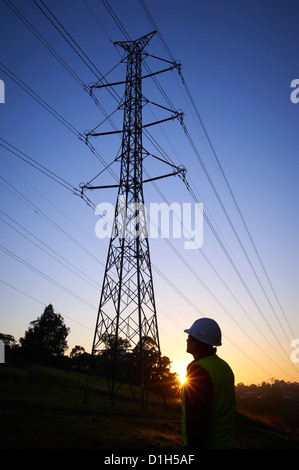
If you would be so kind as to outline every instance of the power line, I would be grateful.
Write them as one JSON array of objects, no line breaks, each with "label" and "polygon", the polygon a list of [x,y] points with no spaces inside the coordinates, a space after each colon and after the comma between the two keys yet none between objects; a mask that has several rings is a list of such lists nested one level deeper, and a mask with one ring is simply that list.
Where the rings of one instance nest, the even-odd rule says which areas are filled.
[{"label": "power line", "polygon": [[[8,216],[12,221],[14,219],[12,219]],[[2,210],[1,212],[3,212]],[[19,223],[18,225],[20,225]],[[26,230],[26,229],[25,228],[25,230]],[[28,232],[28,231],[27,230],[27,232]],[[30,232],[29,231],[29,233],[30,233]],[[31,235],[32,235],[32,234],[31,233]],[[36,238],[36,237],[35,236],[35,238]],[[42,241],[42,243],[43,243],[43,242]],[[198,277],[198,276],[197,275],[197,277]]]},{"label": "power line", "polygon": [[[62,261],[61,261],[54,256],[48,251],[44,249],[16,228],[1,217],[0,216],[0,220],[6,224],[22,236],[49,256],[51,257],[86,282],[91,286],[96,289],[98,289],[98,285],[93,279],[72,263],[65,258],[35,235],[20,224],[6,213],[0,209],[0,212],[11,221],[49,250],[60,258]],[[74,268],[80,273],[84,275],[82,276],[74,271],[70,266]],[[66,265],[63,261],[64,261],[71,266]]]},{"label": "power line", "polygon": [[60,63],[83,88],[85,86],[82,80],[77,74],[53,48],[48,42],[24,16],[11,2],[10,0],[3,0],[4,2],[11,10],[23,23],[34,35],[47,49]]},{"label": "power line", "polygon": [[[23,227],[2,211],[0,211],[1,212],[5,215],[11,220],[15,222],[18,226],[22,227],[26,232],[30,233],[30,235],[37,239],[42,243],[49,248],[48,246],[42,242],[30,232]],[[169,284],[170,282],[166,277],[165,275],[162,275],[161,271],[158,271],[160,276],[162,276],[164,280],[167,280]],[[177,292],[182,295],[182,294],[171,282],[172,287],[174,287]],[[26,262],[22,262],[24,261],[20,259],[16,259],[23,264],[27,263]],[[32,266],[30,266],[26,265],[35,272],[36,272],[34,267],[33,269]],[[42,277],[46,277],[43,275],[44,274],[39,272],[38,274],[42,275]],[[53,250],[50,248],[53,252],[58,253]],[[192,306],[195,307],[194,304],[191,303]],[[186,299],[188,298],[184,296],[185,300]],[[25,292],[21,292],[25,295],[28,295],[23,293]],[[52,279],[52,281],[50,280],[52,283],[53,281]],[[61,257],[64,259],[66,258]],[[64,287],[59,286],[62,288]],[[5,221],[2,219],[1,219],[1,220]],[[21,234],[21,235],[25,236],[22,234]],[[29,239],[26,237],[25,237],[25,238]],[[33,242],[30,240],[29,240],[29,241]],[[18,232],[20,233],[19,230]],[[5,223],[7,223],[6,221]],[[10,225],[9,223],[8,225]],[[12,228],[14,228],[13,226]],[[49,254],[48,252],[47,254]],[[60,256],[59,254],[58,256]],[[12,287],[11,285],[10,287]],[[35,298],[34,300],[36,300]],[[55,282],[56,284],[56,281]]]},{"label": "power line", "polygon": [[43,107],[51,114],[69,130],[78,137],[84,140],[84,138],[77,129],[64,118],[53,108],[36,93],[27,85],[20,79],[7,67],[2,63],[0,63],[0,69],[12,80],[21,88],[28,94]]},{"label": "power line", "polygon": [[272,310],[275,315],[286,338],[289,342],[289,339],[282,324],[281,323],[279,318],[275,311],[273,306],[266,292],[256,271],[251,261],[239,236],[229,215],[216,188],[198,151],[185,125],[183,124],[184,131],[187,136],[190,143],[196,155],[207,178],[211,186],[222,209],[237,240],[256,278]]},{"label": "power line", "polygon": [[[130,36],[121,22],[118,16],[114,11],[112,7],[108,3],[106,0],[101,0],[104,5],[115,22],[123,35],[125,36],[126,40],[130,41],[131,37]],[[171,101],[159,83],[156,77],[152,76],[152,72],[149,66],[145,63],[144,64],[144,65],[146,69],[151,76],[152,79],[168,105],[171,109],[175,109]],[[172,62],[175,63],[175,61]]]},{"label": "power line", "polygon": [[148,9],[144,1],[143,0],[139,0],[139,1],[145,12],[148,19],[152,26],[157,32],[159,39],[167,53],[170,58],[171,58],[172,62],[175,62],[175,59],[171,52],[158,27]]},{"label": "power line", "polygon": [[[248,260],[266,296],[265,291],[247,254],[243,245],[226,210],[218,192],[196,147],[193,140],[190,135],[185,124],[181,120],[181,124],[186,135],[191,145],[213,190],[224,213]],[[242,284],[245,288],[251,299],[264,320],[267,324],[283,352],[289,360],[289,358],[282,345],[279,339],[272,328],[254,297],[246,282],[240,272],[228,251],[225,247],[219,236],[212,225],[210,220],[205,216],[211,230],[223,251],[233,268]],[[113,10],[111,6],[107,6],[106,2],[102,0],[108,11],[127,40],[131,39],[118,17]],[[169,105],[173,108],[175,108],[157,81],[155,80],[156,84]],[[280,325],[285,335],[286,335],[285,331],[278,318],[278,320]],[[273,310],[273,307],[267,295],[267,297]],[[173,56],[171,56],[172,60]]]},{"label": "power line", "polygon": [[[3,67],[2,71],[40,104],[66,127],[88,146],[92,152],[102,163],[105,167],[105,163],[103,159],[96,149],[91,145],[79,131],[56,111],[28,86],[3,64],[0,64],[0,68]],[[94,100],[96,105],[98,106],[111,124],[111,121],[109,117],[102,106],[96,98],[93,93],[89,92],[83,81],[79,77],[43,37],[15,7],[8,0],[4,0],[10,8],[29,29],[44,45],[52,54],[66,69],[77,81],[83,88],[86,91],[91,95]],[[41,9],[48,19],[55,27],[69,44],[77,53],[87,66],[92,70],[88,65],[82,56],[53,22],[40,6],[36,5]],[[101,76],[100,80],[105,78],[93,64],[93,66],[96,70],[95,74],[97,78],[99,78],[98,74],[102,75]],[[90,59],[86,56],[82,50],[67,32],[66,32],[70,38],[91,63]],[[62,28],[66,31],[58,20],[53,16]],[[109,171],[116,180],[116,177],[110,169]]]},{"label": "power line", "polygon": [[[153,268],[156,273],[168,284],[175,290],[177,294],[181,296],[197,313],[198,314],[203,317],[205,316],[203,312],[199,309],[197,305],[192,302],[178,287],[154,265],[153,264]],[[243,355],[246,356],[249,361],[253,363],[262,370],[268,374],[270,373],[267,371],[258,363],[250,356],[245,353],[239,346],[226,335],[225,334],[225,338]],[[282,369],[284,373],[286,371]]]},{"label": "power line", "polygon": [[[206,220],[209,226],[225,254],[229,260],[231,264],[242,284],[246,290],[257,309],[260,314],[266,323],[271,332],[279,345],[281,349],[286,356],[289,363],[289,356],[286,352],[281,342],[264,314],[261,309],[254,297],[246,282],[244,280],[236,265],[232,259],[220,238],[210,222],[206,215],[204,214]],[[195,202],[196,199],[193,195]],[[189,189],[191,193],[193,192]]]},{"label": "power line", "polygon": [[[35,0],[33,1],[40,9],[57,30],[67,42],[77,53],[86,65],[86,60],[82,56],[82,54],[96,70],[92,72],[96,75],[100,82],[105,81],[103,82],[108,83],[106,79],[107,74],[104,76],[94,64],[87,55],[81,48],[78,44],[66,30],[64,26],[61,23],[45,4],[42,0],[40,1],[44,6],[54,20],[58,24],[55,24],[41,6],[37,4]],[[91,89],[90,91],[90,95],[101,110],[114,129],[116,129],[115,126],[106,112],[95,96]],[[159,84],[155,76],[151,76],[162,95],[172,109],[174,108],[171,102],[164,91]],[[101,160],[104,165],[102,158],[98,154],[98,153],[90,143],[89,139],[85,139],[84,142],[88,145],[92,152],[96,154]],[[116,22],[117,20],[117,16],[113,11],[112,7],[106,4],[105,5],[110,13],[113,17]],[[120,108],[120,97],[115,91],[112,95],[117,102]],[[119,20],[118,25],[123,31],[125,31]],[[114,90],[109,85],[108,90],[111,94],[111,89]],[[61,29],[62,29],[67,35],[70,40],[69,41]],[[146,65],[147,71],[152,72],[147,65]],[[125,33],[126,37],[129,38],[129,34]],[[78,137],[82,140],[82,134]],[[87,91],[86,85],[84,88]],[[112,176],[116,179],[115,175]],[[74,44],[70,43],[70,41]]]},{"label": "power line", "polygon": [[[44,192],[41,192],[25,178],[17,172],[15,168],[11,167],[6,160],[0,160],[13,171],[19,177],[41,197],[45,200],[61,214],[65,218],[73,224],[77,228],[75,229],[80,231],[89,237],[96,245],[98,248],[98,244],[95,241],[93,237],[92,238],[88,232],[88,234],[83,230],[82,226],[78,224],[71,218],[61,210],[61,208],[54,204],[53,201],[47,198]],[[22,194],[18,195],[15,191],[17,190],[12,186],[12,190],[8,188],[5,184],[9,186],[9,182],[4,183],[0,183],[7,188],[6,189],[19,199],[26,205],[36,213],[40,215],[39,211],[35,209],[29,201],[27,202]],[[96,258],[91,253],[90,254],[95,260]],[[64,229],[61,229],[62,234]],[[97,261],[102,264],[98,259]]]},{"label": "power line", "polygon": [[118,27],[122,33],[128,41],[131,40],[131,39],[126,30],[122,24],[118,17],[113,10],[111,6],[106,0],[102,0],[103,5],[104,5],[111,16],[116,23]]},{"label": "power line", "polygon": [[103,25],[101,21],[100,21],[98,17],[93,11],[86,1],[87,0],[82,0],[84,4],[97,23],[103,31],[108,38],[110,42],[114,45],[113,41],[108,33],[106,29]]},{"label": "power line", "polygon": [[[203,316],[203,314],[196,305],[187,298],[167,277],[155,266],[153,266],[155,270],[159,275],[163,279],[188,303],[202,316]],[[7,251],[5,251],[5,252],[18,261],[22,264],[23,264],[27,267],[41,276],[45,278],[59,287],[64,290],[66,290],[65,288],[54,280],[45,275],[34,267],[12,253],[7,253]],[[230,340],[229,340],[233,345],[252,361],[255,362],[252,358],[248,357],[237,345]],[[72,295],[72,293],[67,291],[68,293]],[[7,249],[2,249],[2,251],[6,250]],[[261,367],[260,364],[259,367]],[[1,245],[0,248],[1,250]]]},{"label": "power line", "polygon": [[[260,351],[263,354],[270,360],[273,359],[267,355],[266,351],[263,350],[253,338],[249,336],[245,329],[241,326],[237,319],[232,316],[225,307],[219,300],[217,297],[202,280],[197,273],[167,238],[163,237],[160,229],[158,228],[159,233],[161,234],[165,241],[175,253],[178,257],[189,270],[196,280],[200,282],[202,285],[212,297],[240,329],[253,343]],[[180,291],[157,267],[152,263],[153,268],[184,300],[202,316],[204,315],[197,306]],[[257,329],[264,338],[274,350],[277,354],[275,347],[264,334],[259,327],[249,315],[237,300],[235,296],[233,296],[234,298],[239,304],[249,319]],[[224,281],[222,277],[212,265],[206,257],[205,258],[216,273],[217,275],[231,294],[233,294],[227,285]],[[156,189],[163,199],[168,202],[162,192],[157,188],[155,183],[153,183]],[[279,344],[280,343],[268,322],[268,325],[273,333]],[[280,367],[277,363],[277,367],[281,369],[284,373],[286,371]],[[287,363],[289,366],[289,358],[287,355]],[[284,354],[285,352],[281,344],[281,346]],[[90,205],[92,208],[92,204],[90,201]],[[150,223],[154,223],[151,220]],[[233,342],[230,340],[231,344]]]},{"label": "power line", "polygon": [[[60,257],[77,269],[73,264],[68,262],[65,258],[60,255],[54,250],[52,249],[38,238],[30,232],[9,216],[2,211],[0,211],[2,213],[20,227],[45,246],[55,253]],[[5,220],[1,218],[2,221],[4,222],[19,233],[28,240],[39,248],[41,249],[50,256],[51,256],[55,259],[53,256],[44,250],[31,240],[19,231],[14,227],[9,224]],[[37,162],[26,155],[29,158],[33,161],[37,163]],[[62,264],[69,269],[64,263],[60,263]],[[74,272],[73,270],[70,271]],[[81,270],[78,271],[82,272]],[[90,276],[85,275],[88,277]]]},{"label": "power line", "polygon": [[[284,312],[265,268],[249,230],[228,180],[225,174],[219,158],[212,143],[207,131],[201,118],[194,100],[193,99],[189,89],[180,69],[179,70],[179,74],[187,93],[210,147],[228,189],[230,195],[237,209],[256,254],[269,283],[272,291],[279,305],[290,330],[294,338],[294,334],[291,329],[290,325]],[[199,154],[189,133],[184,123],[182,123],[183,128],[200,163],[224,212],[233,231],[260,286],[283,332],[288,340],[289,340],[284,328],[281,323],[279,318],[267,294],[253,265],[248,256],[243,244],[240,239],[227,213],[216,189]],[[174,58],[171,52],[143,0],[139,0],[152,26],[156,29],[162,45],[173,62]]]},{"label": "power line", "polygon": [[[38,303],[44,306],[48,303],[46,303],[41,301],[20,289],[5,281],[1,279],[0,278],[0,282],[8,287]],[[269,376],[271,376],[271,372],[270,372],[265,369],[259,364],[254,361],[251,357],[238,348],[238,346],[233,343],[232,343],[235,348],[245,356],[258,367],[262,370]],[[56,312],[61,315],[63,317],[77,324],[81,327],[85,328],[91,331],[93,331],[91,328],[75,320],[71,317],[66,315],[65,314],[58,311]],[[172,353],[169,353],[173,356],[181,360],[183,358],[181,358],[177,356]],[[171,337],[171,340],[174,341],[176,340]],[[162,330],[164,335],[165,333],[166,332]],[[230,341],[229,338],[228,341]]]},{"label": "power line", "polygon": [[[96,105],[99,107],[106,118],[115,129],[115,127],[101,104],[97,99],[94,94],[92,90],[87,87],[84,82],[78,75],[60,55],[49,43],[24,16],[9,0],[4,0],[7,5],[23,23],[46,48],[58,61],[70,74],[79,84],[83,89],[86,92],[92,97]],[[105,80],[106,77],[110,72],[104,76],[99,80]],[[89,144],[89,146],[94,153],[96,153],[93,148]],[[119,65],[123,61],[120,61],[113,69]],[[82,59],[81,55],[78,56]],[[87,4],[85,5],[89,8]],[[96,75],[97,79],[99,77]]]},{"label": "power line", "polygon": [[[29,294],[23,291],[9,283],[4,281],[5,280],[0,279],[0,282],[5,285],[27,297],[44,306],[48,305],[47,304],[47,303],[37,299]],[[68,316],[57,311],[56,312],[65,318],[69,318],[68,319],[82,327],[83,327],[91,331],[93,331],[92,329]]]},{"label": "power line", "polygon": [[[45,109],[67,128],[69,130],[88,146],[91,151],[104,166],[106,166],[106,163],[99,153],[92,145],[89,141],[87,141],[83,135],[59,113],[51,106],[47,103],[37,94],[2,63],[0,63],[0,69],[19,86],[27,93]],[[109,171],[115,179],[117,179],[116,175],[109,168]]]},{"label": "power line", "polygon": [[23,152],[8,142],[4,139],[0,137],[0,140],[10,146],[10,148],[0,142],[1,146],[28,164],[42,173],[56,182],[66,189],[70,191],[74,194],[78,194],[79,190],[73,186],[64,179],[59,176]]},{"label": "power line", "polygon": [[[104,77],[96,66],[78,44],[49,8],[46,5],[42,0],[39,1],[43,6],[39,5],[36,0],[32,0],[54,27],[70,46],[85,64],[94,75],[100,80],[104,79]],[[115,98],[116,96],[120,99],[119,95],[113,90],[109,89],[109,93]]]},{"label": "power line", "polygon": [[0,175],[0,179],[9,187],[14,191],[12,191],[4,185],[7,189],[31,209],[35,213],[44,219],[57,230],[65,236],[76,245],[80,248],[97,262],[103,266],[103,263],[73,237],[67,232],[62,228],[52,219],[35,204],[33,203],[9,182]]},{"label": "power line", "polygon": [[41,271],[25,260],[9,250],[2,245],[0,243],[0,250],[26,267],[37,274],[53,284],[57,287],[64,291],[78,300],[82,302],[89,307],[93,309],[96,309],[96,307],[63,285],[57,281]]},{"label": "power line", "polygon": [[[249,337],[248,333],[244,329],[237,320],[227,309],[214,293],[185,259],[168,239],[164,237],[166,242],[171,248],[182,262],[188,269],[195,278],[205,289],[209,294],[238,327],[255,345],[260,351],[263,354],[269,359],[272,360],[261,347],[253,338]],[[242,306],[234,295],[229,287],[223,278],[204,254],[201,250],[202,257],[203,256],[213,270],[214,272],[233,297],[237,302],[253,325],[260,333],[272,348],[277,352],[275,347],[264,334],[248,313]],[[170,204],[169,203],[160,190],[156,187],[157,190],[166,203]],[[158,229],[161,235],[163,236],[160,229]],[[287,362],[289,365],[289,357],[287,356],[288,360]],[[208,217],[204,214],[206,219]],[[153,183],[155,186],[157,184]]]},{"label": "power line", "polygon": [[[203,316],[203,314],[200,310],[191,300],[187,298],[183,292],[170,281],[157,267],[153,265],[153,268],[159,275],[163,279],[183,298],[186,302],[202,316]],[[30,269],[36,272],[34,268],[27,265],[26,262],[22,263],[22,259],[16,259],[22,264],[24,264]],[[248,355],[243,351],[231,340],[229,340],[232,344],[246,356]],[[43,273],[39,272],[36,273],[40,275],[44,278]],[[67,233],[63,230],[61,231],[70,238],[69,237]],[[252,358],[248,357],[252,362],[255,362]],[[84,250],[85,251],[87,250],[81,245],[80,245]],[[14,257],[13,254],[10,254],[11,257]],[[59,287],[63,289],[63,285]],[[25,200],[27,200],[28,202],[28,200],[25,196]],[[59,228],[56,223],[55,226]],[[57,282],[53,280],[53,283]],[[36,208],[35,204],[33,207]],[[22,197],[24,198],[23,194]],[[2,176],[1,179],[3,179]],[[261,367],[260,364],[259,367]]]}]

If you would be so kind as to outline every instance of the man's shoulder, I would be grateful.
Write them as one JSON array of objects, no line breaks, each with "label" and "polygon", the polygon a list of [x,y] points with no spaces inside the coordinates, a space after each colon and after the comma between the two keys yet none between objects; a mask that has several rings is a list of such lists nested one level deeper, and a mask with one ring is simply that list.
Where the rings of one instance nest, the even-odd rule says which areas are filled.
[{"label": "man's shoulder", "polygon": [[187,375],[190,376],[209,376],[209,375],[205,367],[204,367],[195,360],[194,359],[187,367]]},{"label": "man's shoulder", "polygon": [[225,377],[229,378],[229,376],[233,382],[234,380],[234,374],[230,366],[226,361],[215,354],[216,355],[205,357],[202,362],[201,360],[201,365],[208,370],[211,376],[215,376],[215,374],[219,377]]}]

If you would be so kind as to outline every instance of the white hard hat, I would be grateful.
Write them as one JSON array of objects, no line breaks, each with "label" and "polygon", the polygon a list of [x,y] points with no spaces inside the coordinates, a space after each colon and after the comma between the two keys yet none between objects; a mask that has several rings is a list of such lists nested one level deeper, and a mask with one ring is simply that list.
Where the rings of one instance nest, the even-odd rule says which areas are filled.
[{"label": "white hard hat", "polygon": [[183,331],[200,341],[204,343],[208,344],[212,346],[221,346],[221,331],[219,326],[215,320],[208,318],[201,318],[196,320],[189,329]]}]

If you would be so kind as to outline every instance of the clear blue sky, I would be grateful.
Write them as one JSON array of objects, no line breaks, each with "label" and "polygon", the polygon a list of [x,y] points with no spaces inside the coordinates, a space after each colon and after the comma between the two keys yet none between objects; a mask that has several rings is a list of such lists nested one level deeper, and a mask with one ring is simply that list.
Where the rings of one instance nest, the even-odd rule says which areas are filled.
[{"label": "clear blue sky", "polygon": [[[196,154],[179,123],[173,120],[149,131],[176,165],[183,164],[187,169],[187,177],[253,296],[249,295],[208,226],[204,224],[204,241],[201,250],[184,250],[184,240],[150,240],[160,337],[162,352],[173,360],[173,369],[180,372],[192,358],[185,351],[186,336],[183,330],[202,314],[217,319],[225,336],[219,354],[231,364],[236,376],[236,382],[257,383],[270,378],[298,380],[298,365],[292,364],[290,341],[299,337],[298,318],[298,205],[299,105],[291,102],[291,80],[299,78],[298,53],[298,1],[182,1],[171,0],[145,2],[173,56],[182,63],[183,75],[221,163],[273,286],[274,295],[226,187],[178,74],[170,71],[157,78],[175,108],[185,111],[184,121],[197,150]],[[1,233],[0,332],[13,335],[17,341],[50,302],[72,330],[68,338],[69,349],[79,344],[90,352],[108,245],[108,240],[99,240],[95,234],[96,214],[81,199],[0,146],[0,221]],[[76,187],[93,178],[104,166],[82,141],[0,70],[0,77],[5,83],[5,103],[0,105],[1,132],[0,137]],[[81,133],[94,128],[104,119],[103,113],[80,85],[10,9],[4,2],[0,2],[1,63]],[[101,0],[45,0],[47,6],[104,76],[120,61],[119,51],[111,43],[125,38]],[[86,85],[97,80],[95,76],[32,1],[18,1],[12,3]],[[130,37],[135,39],[153,30],[139,0],[112,0],[110,4]],[[180,178],[170,178],[156,184],[169,202],[195,203]],[[107,164],[115,158],[120,145],[119,136],[104,136],[91,142]],[[219,203],[198,159],[199,154],[258,276],[258,281]],[[143,91],[148,100],[169,106],[153,82],[147,78]],[[106,89],[96,91],[96,96],[109,115],[118,105]],[[94,205],[104,201],[115,203],[116,190],[89,193]],[[148,105],[144,111],[144,123],[166,117],[166,111]],[[147,48],[148,53],[169,59],[156,34]],[[152,177],[169,171],[164,165],[150,160],[144,165]],[[161,196],[151,184],[144,188],[146,203],[161,202]],[[125,80],[125,65],[121,64],[106,78],[113,81]],[[153,71],[165,66],[163,62],[148,58],[146,62]],[[96,180],[99,184],[115,183],[107,171]],[[122,126],[122,111],[112,115],[116,126]],[[144,147],[154,152],[150,142],[144,136]],[[112,167],[118,176],[120,166],[116,164]],[[174,246],[186,263],[173,250]]]}]

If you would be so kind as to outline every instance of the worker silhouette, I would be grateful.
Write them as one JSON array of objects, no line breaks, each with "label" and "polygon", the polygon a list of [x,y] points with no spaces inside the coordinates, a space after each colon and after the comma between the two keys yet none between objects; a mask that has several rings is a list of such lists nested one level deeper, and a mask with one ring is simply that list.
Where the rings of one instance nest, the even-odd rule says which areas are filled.
[{"label": "worker silhouette", "polygon": [[185,450],[215,449],[227,449],[234,448],[235,406],[234,375],[229,365],[216,355],[216,346],[221,346],[221,331],[218,324],[211,318],[202,318],[195,321],[189,329],[183,330],[188,334],[187,345],[187,352],[193,355],[194,360],[188,365],[186,379],[182,392],[182,403],[183,407],[182,426]]}]

